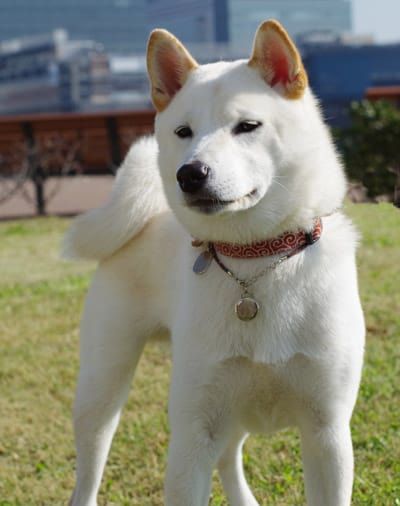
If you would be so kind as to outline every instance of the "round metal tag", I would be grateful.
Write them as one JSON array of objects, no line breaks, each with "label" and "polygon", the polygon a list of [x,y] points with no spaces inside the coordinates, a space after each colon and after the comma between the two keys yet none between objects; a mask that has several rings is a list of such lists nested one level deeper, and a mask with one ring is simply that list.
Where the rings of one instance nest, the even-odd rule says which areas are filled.
[{"label": "round metal tag", "polygon": [[260,307],[257,301],[251,297],[247,296],[244,296],[236,303],[235,308],[235,312],[239,319],[243,321],[250,321],[256,317]]}]

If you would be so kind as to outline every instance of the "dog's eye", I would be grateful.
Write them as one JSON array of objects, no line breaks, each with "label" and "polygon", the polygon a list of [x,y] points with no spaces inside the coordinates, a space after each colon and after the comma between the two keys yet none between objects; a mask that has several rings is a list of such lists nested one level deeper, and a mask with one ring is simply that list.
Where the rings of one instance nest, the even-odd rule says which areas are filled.
[{"label": "dog's eye", "polygon": [[252,131],[256,129],[260,126],[261,126],[261,122],[254,120],[246,120],[240,122],[235,126],[233,130],[233,134],[238,135],[238,134],[247,133]]},{"label": "dog's eye", "polygon": [[174,132],[178,137],[183,138],[188,138],[193,136],[193,133],[190,127],[186,125],[182,125],[182,126],[177,127]]}]

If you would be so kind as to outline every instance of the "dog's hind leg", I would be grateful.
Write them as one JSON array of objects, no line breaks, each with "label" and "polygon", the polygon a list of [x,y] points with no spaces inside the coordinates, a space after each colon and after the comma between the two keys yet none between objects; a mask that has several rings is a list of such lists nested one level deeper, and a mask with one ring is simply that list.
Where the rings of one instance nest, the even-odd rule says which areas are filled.
[{"label": "dog's hind leg", "polygon": [[88,295],[81,328],[81,366],[74,409],[74,424],[77,454],[77,480],[75,490],[70,502],[71,506],[95,506],[97,494],[106,460],[113,436],[119,420],[120,412],[128,394],[131,379],[143,349],[146,338],[149,332],[149,323],[132,290],[127,288],[123,280],[111,275],[100,268],[96,275]]},{"label": "dog's hind leg", "polygon": [[226,449],[219,460],[218,465],[218,469],[224,489],[228,499],[230,506],[258,506],[258,503],[254,497],[247,483],[244,472],[242,458],[242,448],[248,434],[241,432],[237,432],[232,436]]}]

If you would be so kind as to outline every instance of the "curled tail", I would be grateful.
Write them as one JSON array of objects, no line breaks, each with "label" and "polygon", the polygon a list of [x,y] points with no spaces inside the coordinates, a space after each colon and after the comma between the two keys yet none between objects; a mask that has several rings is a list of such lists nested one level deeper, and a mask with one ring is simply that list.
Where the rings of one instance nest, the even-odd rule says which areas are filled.
[{"label": "curled tail", "polygon": [[157,164],[158,147],[154,137],[145,137],[133,144],[117,174],[108,202],[101,207],[87,212],[75,219],[64,238],[62,252],[63,258],[76,259],[93,259],[100,260],[110,256],[141,231],[148,221],[154,216],[168,209],[162,186]]}]

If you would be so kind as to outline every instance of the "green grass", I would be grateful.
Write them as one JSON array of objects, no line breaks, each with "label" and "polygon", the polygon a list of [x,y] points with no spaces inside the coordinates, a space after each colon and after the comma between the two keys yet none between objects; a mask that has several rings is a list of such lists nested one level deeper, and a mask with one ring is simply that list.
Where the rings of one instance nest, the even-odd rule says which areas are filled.
[{"label": "green grass", "polygon": [[[50,218],[0,224],[0,333],[1,343],[0,366],[0,506],[61,505],[66,503],[73,486],[74,452],[70,415],[78,363],[78,326],[84,295],[94,266],[90,264],[67,264],[58,259],[59,241],[68,224],[66,220]],[[348,210],[364,236],[359,252],[360,283],[368,330],[366,359],[361,389],[352,424],[356,463],[356,475],[353,505],[400,505],[400,259],[400,212],[390,205],[349,205]],[[168,436],[166,410],[170,357],[168,345],[149,344],[142,361],[108,461],[99,500],[99,505],[161,505]],[[287,431],[272,437],[251,437],[246,445],[245,463],[248,479],[261,504],[288,506],[305,504],[298,436],[295,432]],[[217,477],[213,491],[212,505],[226,505]]]}]

